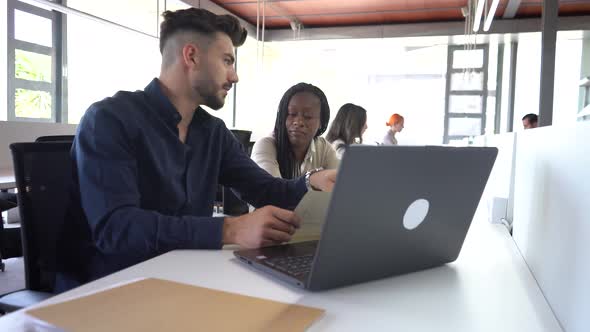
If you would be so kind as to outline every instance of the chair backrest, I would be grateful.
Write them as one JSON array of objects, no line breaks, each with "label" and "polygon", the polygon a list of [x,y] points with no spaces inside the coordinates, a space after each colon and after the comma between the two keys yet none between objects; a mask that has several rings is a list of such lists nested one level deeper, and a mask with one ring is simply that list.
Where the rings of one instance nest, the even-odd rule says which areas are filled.
[{"label": "chair backrest", "polygon": [[52,292],[55,280],[57,239],[61,230],[70,198],[69,192],[73,177],[72,162],[70,156],[71,142],[60,142],[22,143],[14,143],[10,145],[13,157],[15,177],[18,193],[25,272],[26,288],[30,290]]},{"label": "chair backrest", "polygon": [[[248,204],[244,202],[229,188],[225,187],[223,190],[223,203],[224,213],[228,215],[240,215],[244,214],[248,212]],[[250,141],[252,131],[232,129],[230,130],[241,144],[244,151],[250,155],[249,151]]]},{"label": "chair backrest", "polygon": [[243,130],[231,129],[230,131],[233,133],[237,140],[241,143],[244,150],[246,152],[250,144],[250,140],[252,132],[251,131]]},{"label": "chair backrest", "polygon": [[35,142],[73,142],[73,141],[75,137],[74,135],[54,135],[50,136],[41,136],[36,139]]}]

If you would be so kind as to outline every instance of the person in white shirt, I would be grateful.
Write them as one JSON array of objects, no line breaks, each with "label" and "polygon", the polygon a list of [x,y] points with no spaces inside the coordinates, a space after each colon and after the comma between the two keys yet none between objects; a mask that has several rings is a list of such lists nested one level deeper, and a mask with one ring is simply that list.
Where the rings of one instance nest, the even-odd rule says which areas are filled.
[{"label": "person in white shirt", "polygon": [[253,146],[251,157],[259,166],[275,177],[281,177],[287,179],[291,179],[317,169],[336,169],[339,165],[339,160],[333,147],[321,135],[326,131],[330,115],[330,108],[325,94],[318,87],[305,83],[300,83],[293,86],[286,91],[279,104],[273,135],[258,140]]},{"label": "person in white shirt", "polygon": [[363,140],[362,136],[368,127],[367,124],[367,111],[362,107],[348,102],[341,107],[331,125],[326,137],[336,151],[338,158],[341,159],[346,147],[352,144],[362,144]]},{"label": "person in white shirt", "polygon": [[404,126],[404,117],[396,113],[390,116],[388,123],[387,121],[386,124],[389,127],[386,134],[383,138],[380,144],[385,145],[397,145],[398,143],[397,139],[396,139],[395,135],[403,130]]}]

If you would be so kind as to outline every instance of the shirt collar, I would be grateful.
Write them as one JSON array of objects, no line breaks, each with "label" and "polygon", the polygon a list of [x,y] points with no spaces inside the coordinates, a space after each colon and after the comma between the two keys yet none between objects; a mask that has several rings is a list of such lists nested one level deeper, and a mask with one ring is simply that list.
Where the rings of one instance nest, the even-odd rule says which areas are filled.
[{"label": "shirt collar", "polygon": [[314,137],[311,142],[305,157],[305,160],[309,160],[311,162],[313,161],[313,157],[316,153],[316,146],[315,142],[316,140]]},{"label": "shirt collar", "polygon": [[315,154],[316,156],[316,138],[313,138],[311,142],[304,159],[300,166],[301,175],[302,174],[313,165],[314,159]]},{"label": "shirt collar", "polygon": [[[163,92],[160,80],[158,78],[154,78],[146,87],[144,91],[155,107],[157,114],[170,126],[176,127],[181,120],[182,117],[170,100]],[[190,124],[198,123],[205,124],[212,116],[202,108],[198,107]]]},{"label": "shirt collar", "polygon": [[181,120],[181,116],[167,96],[162,91],[161,83],[158,78],[154,78],[146,87],[144,91],[148,97],[148,98],[154,107],[158,115],[167,123],[176,127]]}]

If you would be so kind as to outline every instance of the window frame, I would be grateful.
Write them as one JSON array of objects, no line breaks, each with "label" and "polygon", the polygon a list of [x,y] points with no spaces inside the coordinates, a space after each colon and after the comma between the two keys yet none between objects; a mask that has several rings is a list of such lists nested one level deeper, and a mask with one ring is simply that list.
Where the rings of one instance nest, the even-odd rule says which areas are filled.
[{"label": "window frame", "polygon": [[[25,3],[15,0],[7,0],[7,86],[8,90],[7,97],[7,121],[14,121],[43,122],[61,122],[62,117],[60,112],[62,101],[60,94],[61,90],[62,79],[61,74],[62,63],[58,55],[61,55],[60,21],[60,14],[54,11],[50,11]],[[15,11],[18,10],[29,14],[42,17],[50,20],[52,28],[52,46],[50,47],[29,42],[18,40],[15,37]],[[16,50],[20,50],[45,55],[51,57],[51,82],[41,82],[22,79],[15,77],[15,57]],[[49,118],[38,118],[20,117],[16,115],[15,95],[17,89],[25,89],[46,92],[50,94],[51,98],[51,113]]]},{"label": "window frame", "polygon": [[[464,46],[448,45],[447,67],[446,80],[445,103],[444,130],[443,143],[447,144],[452,140],[457,140],[474,136],[472,135],[449,135],[449,123],[451,118],[475,118],[481,120],[480,131],[480,135],[484,134],[486,126],[486,113],[488,93],[487,83],[488,79],[489,44],[478,44],[473,47],[473,50],[483,49],[483,63],[481,68],[472,68],[472,72],[483,73],[483,81],[482,89],[470,90],[451,90],[451,83],[452,74],[461,73],[465,69],[453,68],[454,51],[464,50]],[[451,112],[450,107],[450,102],[451,96],[480,96],[482,102],[481,109],[481,113],[459,113]]]}]

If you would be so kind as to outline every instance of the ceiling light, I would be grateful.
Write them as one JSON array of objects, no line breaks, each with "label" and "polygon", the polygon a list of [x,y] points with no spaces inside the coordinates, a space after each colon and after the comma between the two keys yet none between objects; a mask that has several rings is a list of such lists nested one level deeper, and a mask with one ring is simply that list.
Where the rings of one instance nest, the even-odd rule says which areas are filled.
[{"label": "ceiling light", "polygon": [[483,13],[484,7],[486,0],[478,0],[478,1],[475,14],[475,19],[473,25],[473,32],[478,32],[480,25]]},{"label": "ceiling light", "polygon": [[495,15],[499,2],[499,0],[493,0],[492,4],[491,5],[490,10],[484,23],[484,25],[483,30],[487,32],[490,29],[492,21]]}]

